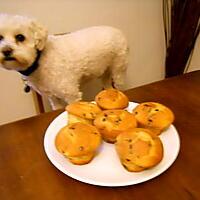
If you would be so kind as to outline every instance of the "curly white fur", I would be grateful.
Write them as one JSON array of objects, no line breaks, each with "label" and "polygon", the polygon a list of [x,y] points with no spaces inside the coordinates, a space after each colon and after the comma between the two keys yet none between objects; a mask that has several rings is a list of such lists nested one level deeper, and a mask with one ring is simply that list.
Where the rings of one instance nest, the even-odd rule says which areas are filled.
[{"label": "curly white fur", "polygon": [[[26,17],[6,15],[0,15],[0,63],[3,68],[14,70],[25,70],[33,63],[37,55],[36,50],[42,51],[39,63],[39,67],[29,76],[24,76],[23,78],[27,83],[30,86],[39,93],[48,97],[54,109],[63,106],[63,102],[70,103],[81,99],[82,94],[79,90],[80,85],[85,78],[101,77],[105,86],[110,85],[112,79],[116,88],[118,88],[123,85],[123,79],[127,66],[127,55],[128,51],[127,42],[121,31],[112,27],[102,26],[91,27],[64,35],[47,35],[46,29],[34,20]],[[2,52],[7,48],[11,48],[14,60],[5,60],[3,53]],[[23,42],[16,41],[16,34],[22,34],[26,37]]]}]

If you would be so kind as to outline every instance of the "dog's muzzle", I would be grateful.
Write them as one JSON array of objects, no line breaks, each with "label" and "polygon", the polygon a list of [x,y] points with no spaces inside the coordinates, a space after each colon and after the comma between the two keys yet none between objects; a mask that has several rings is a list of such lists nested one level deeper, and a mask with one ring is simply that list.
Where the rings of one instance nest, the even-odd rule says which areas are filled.
[{"label": "dog's muzzle", "polygon": [[9,61],[15,60],[15,58],[11,56],[13,55],[13,49],[11,47],[7,46],[6,46],[2,49],[2,53],[4,56],[4,60]]}]

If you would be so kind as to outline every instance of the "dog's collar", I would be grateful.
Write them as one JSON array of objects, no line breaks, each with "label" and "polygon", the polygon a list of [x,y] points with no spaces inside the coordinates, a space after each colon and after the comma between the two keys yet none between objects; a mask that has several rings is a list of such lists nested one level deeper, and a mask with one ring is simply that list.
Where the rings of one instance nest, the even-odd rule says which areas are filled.
[{"label": "dog's collar", "polygon": [[37,55],[35,60],[32,65],[25,70],[21,71],[18,71],[19,73],[25,76],[28,76],[32,73],[37,69],[39,65],[38,61],[39,61],[41,55],[41,51],[37,50]]}]

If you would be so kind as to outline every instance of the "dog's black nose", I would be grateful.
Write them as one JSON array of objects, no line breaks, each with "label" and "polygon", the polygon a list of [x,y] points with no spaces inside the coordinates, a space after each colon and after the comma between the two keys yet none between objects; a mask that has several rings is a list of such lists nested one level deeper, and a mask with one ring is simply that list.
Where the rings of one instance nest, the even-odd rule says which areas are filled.
[{"label": "dog's black nose", "polygon": [[10,48],[7,48],[1,52],[3,53],[5,57],[7,57],[11,56],[11,55],[13,51],[14,50]]}]

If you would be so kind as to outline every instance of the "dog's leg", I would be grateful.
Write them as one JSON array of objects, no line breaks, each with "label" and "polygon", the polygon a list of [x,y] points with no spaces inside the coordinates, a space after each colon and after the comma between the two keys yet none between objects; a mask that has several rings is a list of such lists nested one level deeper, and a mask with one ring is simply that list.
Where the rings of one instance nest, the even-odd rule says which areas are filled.
[{"label": "dog's leg", "polygon": [[56,97],[52,96],[50,97],[48,97],[48,99],[53,110],[55,110],[63,108],[66,106],[66,103],[64,102],[60,99]]},{"label": "dog's leg", "polygon": [[114,87],[112,85],[112,80],[110,70],[109,69],[103,74],[102,79],[103,89],[106,89]]},{"label": "dog's leg", "polygon": [[66,103],[67,102],[69,104],[75,102],[76,101],[80,101],[82,98],[82,92],[80,92],[76,87],[76,92],[72,93],[73,94],[66,93],[64,97]]},{"label": "dog's leg", "polygon": [[119,70],[116,71],[116,69],[112,75],[112,79],[113,81],[112,83],[114,88],[118,89],[123,90],[124,84],[125,71]]},{"label": "dog's leg", "polygon": [[127,62],[127,57],[126,53],[124,56],[123,54],[121,55],[116,57],[111,68],[111,75],[114,87],[118,89],[119,89],[123,90],[124,82],[127,66],[128,60]]}]

